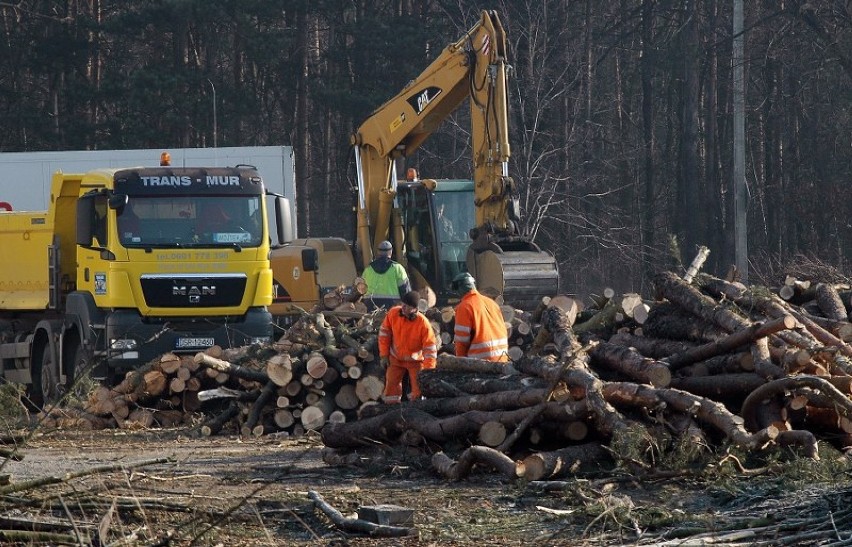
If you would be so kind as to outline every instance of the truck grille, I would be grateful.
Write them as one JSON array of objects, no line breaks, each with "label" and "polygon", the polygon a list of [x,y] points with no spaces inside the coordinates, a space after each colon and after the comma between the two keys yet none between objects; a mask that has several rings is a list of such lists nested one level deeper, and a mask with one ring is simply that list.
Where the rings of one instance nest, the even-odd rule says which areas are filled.
[{"label": "truck grille", "polygon": [[140,281],[146,304],[150,307],[173,308],[190,308],[195,307],[202,308],[236,306],[241,303],[247,283],[247,278],[244,274],[198,275],[173,275],[149,274],[142,276]]}]

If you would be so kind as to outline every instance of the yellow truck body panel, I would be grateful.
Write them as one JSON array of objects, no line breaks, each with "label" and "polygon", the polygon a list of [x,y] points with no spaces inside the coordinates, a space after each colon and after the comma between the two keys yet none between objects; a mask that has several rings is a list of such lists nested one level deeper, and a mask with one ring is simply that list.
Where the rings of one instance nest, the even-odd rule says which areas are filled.
[{"label": "yellow truck body panel", "polygon": [[49,292],[48,249],[53,240],[54,234],[53,224],[46,213],[12,212],[0,215],[0,270],[0,308],[10,310],[34,310],[45,309],[49,302]]}]

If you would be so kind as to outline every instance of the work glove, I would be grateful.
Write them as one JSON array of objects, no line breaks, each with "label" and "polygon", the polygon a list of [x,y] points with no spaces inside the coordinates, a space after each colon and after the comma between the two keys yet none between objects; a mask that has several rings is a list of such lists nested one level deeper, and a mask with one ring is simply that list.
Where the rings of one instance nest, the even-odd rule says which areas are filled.
[{"label": "work glove", "polygon": [[388,367],[389,363],[389,358],[385,356],[380,358],[380,363],[383,369],[385,369]]}]

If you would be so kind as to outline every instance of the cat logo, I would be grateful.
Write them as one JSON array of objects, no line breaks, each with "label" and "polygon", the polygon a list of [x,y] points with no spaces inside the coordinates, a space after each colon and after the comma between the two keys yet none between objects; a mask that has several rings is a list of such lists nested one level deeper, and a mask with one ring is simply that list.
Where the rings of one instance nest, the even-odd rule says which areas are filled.
[{"label": "cat logo", "polygon": [[434,86],[429,86],[419,91],[406,99],[409,104],[419,117],[427,108],[443,91],[440,87]]}]

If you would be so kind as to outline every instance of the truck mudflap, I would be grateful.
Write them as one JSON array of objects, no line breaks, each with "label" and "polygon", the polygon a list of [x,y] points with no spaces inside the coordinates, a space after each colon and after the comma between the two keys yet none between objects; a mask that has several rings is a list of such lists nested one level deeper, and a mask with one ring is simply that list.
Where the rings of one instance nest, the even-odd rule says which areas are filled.
[{"label": "truck mudflap", "polygon": [[238,347],[271,341],[273,325],[271,313],[264,307],[250,308],[244,316],[197,318],[181,318],[143,319],[136,310],[118,310],[107,317],[105,360],[106,368],[112,375],[121,374],[139,367],[165,353],[194,354],[215,345],[225,348]]},{"label": "truck mudflap", "polygon": [[472,249],[468,251],[467,260],[468,269],[476,279],[478,291],[495,298],[502,297],[504,303],[519,309],[533,311],[545,296],[551,297],[559,293],[559,276],[557,261],[550,253],[542,251],[535,246],[517,246],[511,250],[492,244],[488,249],[477,252]]}]

